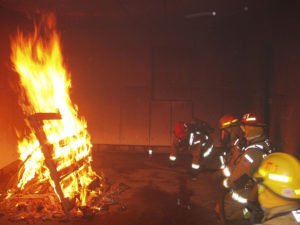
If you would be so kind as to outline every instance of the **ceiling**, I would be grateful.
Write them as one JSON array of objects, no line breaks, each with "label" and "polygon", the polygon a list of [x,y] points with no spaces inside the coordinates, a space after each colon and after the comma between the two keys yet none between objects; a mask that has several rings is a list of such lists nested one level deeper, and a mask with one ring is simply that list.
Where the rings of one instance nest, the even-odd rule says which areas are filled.
[{"label": "ceiling", "polygon": [[60,17],[70,21],[85,22],[110,25],[156,25],[172,25],[176,26],[180,25],[185,26],[207,24],[211,24],[216,21],[225,20],[228,18],[233,18],[264,11],[269,9],[278,1],[272,0],[183,0],[85,0],[87,1],[79,0],[0,0],[0,8],[28,14],[36,13],[38,11],[54,11]]}]

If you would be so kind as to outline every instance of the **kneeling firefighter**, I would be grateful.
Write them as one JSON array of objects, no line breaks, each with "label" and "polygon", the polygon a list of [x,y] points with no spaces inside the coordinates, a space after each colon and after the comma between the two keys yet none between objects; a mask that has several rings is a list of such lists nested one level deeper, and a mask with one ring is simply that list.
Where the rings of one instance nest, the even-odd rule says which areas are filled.
[{"label": "kneeling firefighter", "polygon": [[244,147],[245,147],[246,141],[243,135],[243,132],[240,126],[241,122],[238,118],[230,114],[226,114],[220,118],[219,123],[220,135],[221,147],[221,151],[219,154],[220,166],[221,184],[219,192],[218,202],[217,202],[215,210],[219,214],[220,218],[222,224],[226,224],[224,209],[224,198],[228,192],[227,177],[230,176],[230,171],[233,171],[234,163],[238,158],[241,154]]},{"label": "kneeling firefighter", "polygon": [[240,155],[242,149],[245,144],[245,139],[243,136],[243,132],[241,128],[240,127],[240,122],[238,118],[228,114],[222,116],[219,122],[220,135],[220,139],[222,146],[222,151],[219,156],[220,162],[220,168],[224,176],[226,175],[227,171],[231,166],[231,164],[238,155]]},{"label": "kneeling firefighter", "polygon": [[192,156],[191,169],[193,174],[198,174],[200,167],[200,163],[203,159],[208,157],[211,153],[213,149],[213,143],[212,139],[209,134],[214,130],[205,122],[197,119],[193,119],[190,123],[181,121],[176,124],[172,137],[171,152],[169,158],[171,165],[174,165],[177,159],[179,149],[183,149],[191,152]]},{"label": "kneeling firefighter", "polygon": [[254,173],[256,172],[260,164],[265,157],[273,151],[271,144],[265,132],[266,125],[258,113],[251,112],[243,115],[241,122],[241,127],[244,131],[244,135],[246,139],[246,144],[239,155],[235,158],[226,174],[227,177],[224,181],[224,186],[228,188],[227,194],[225,195],[224,202],[224,209],[225,219],[228,221],[235,222],[239,221],[238,224],[250,224],[249,218],[245,218],[248,214],[245,215],[245,209],[248,205],[248,200],[253,203],[254,182],[252,178]]}]

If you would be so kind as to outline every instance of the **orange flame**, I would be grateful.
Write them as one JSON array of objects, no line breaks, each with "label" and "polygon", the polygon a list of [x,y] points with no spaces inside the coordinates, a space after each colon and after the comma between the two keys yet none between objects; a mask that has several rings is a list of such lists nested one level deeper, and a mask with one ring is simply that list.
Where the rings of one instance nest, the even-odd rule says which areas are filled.
[{"label": "orange flame", "polygon": [[[48,140],[53,146],[53,151],[52,156],[61,179],[60,183],[65,197],[72,199],[80,195],[77,204],[82,205],[86,204],[87,187],[97,175],[91,168],[91,144],[90,137],[87,131],[87,124],[85,120],[77,118],[77,113],[78,107],[72,104],[69,94],[69,89],[71,85],[70,77],[64,66],[59,36],[56,30],[56,20],[54,14],[42,15],[40,25],[35,27],[33,34],[26,35],[18,29],[17,35],[12,39],[11,44],[12,52],[11,59],[14,65],[14,69],[20,75],[20,82],[26,94],[27,102],[20,104],[25,114],[28,115],[40,112],[58,112],[62,115],[62,120],[49,120],[44,122],[43,128]],[[54,188],[53,182],[50,177],[50,173],[44,162],[44,156],[40,148],[40,145],[33,132],[28,137],[19,142],[18,147],[20,155],[20,159],[24,161],[24,165],[23,170],[20,170],[18,187],[22,190],[31,179],[36,178],[44,182],[48,180]]]}]

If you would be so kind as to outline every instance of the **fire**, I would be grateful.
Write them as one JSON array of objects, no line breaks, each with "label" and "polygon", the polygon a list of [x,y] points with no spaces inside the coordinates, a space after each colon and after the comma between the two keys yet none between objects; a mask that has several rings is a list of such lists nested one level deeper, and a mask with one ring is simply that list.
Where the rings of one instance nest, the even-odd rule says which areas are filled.
[{"label": "fire", "polygon": [[[92,146],[89,133],[87,131],[87,122],[82,118],[78,119],[78,107],[72,104],[69,94],[71,83],[70,75],[67,71],[64,65],[59,35],[56,30],[56,20],[54,14],[42,15],[40,24],[34,26],[34,33],[26,35],[18,29],[17,35],[11,39],[11,47],[12,51],[11,58],[15,71],[19,74],[21,86],[25,94],[26,100],[20,101],[20,105],[27,116],[37,113],[58,113],[62,116],[60,120],[44,120],[43,126],[43,130],[47,138],[48,143],[54,147],[51,156],[60,178],[59,183],[63,192],[64,197],[75,200],[77,206],[86,206],[87,186],[98,176],[91,167],[91,148]],[[36,135],[32,132],[29,136],[19,141],[18,146],[20,157],[24,164],[19,173],[19,179],[18,188],[23,190],[31,179],[38,179],[39,182],[50,182],[55,191],[55,184],[50,175],[51,172],[45,163],[45,156]]]}]

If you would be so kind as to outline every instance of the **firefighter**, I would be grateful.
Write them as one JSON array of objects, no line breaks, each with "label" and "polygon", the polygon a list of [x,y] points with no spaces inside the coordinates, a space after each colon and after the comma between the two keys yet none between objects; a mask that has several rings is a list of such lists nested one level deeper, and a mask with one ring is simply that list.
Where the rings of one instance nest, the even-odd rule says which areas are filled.
[{"label": "firefighter", "polygon": [[243,114],[241,121],[241,127],[244,132],[244,136],[246,140],[246,147],[244,147],[238,157],[235,158],[227,172],[227,177],[224,183],[228,187],[228,191],[224,199],[224,215],[226,220],[233,221],[240,221],[239,224],[246,224],[249,222],[245,220],[244,209],[247,206],[248,200],[253,194],[254,183],[252,179],[253,175],[258,168],[261,162],[268,154],[272,152],[272,146],[265,132],[266,125],[259,114],[254,112]]},{"label": "firefighter", "polygon": [[169,158],[171,167],[172,166],[174,166],[178,156],[178,152],[181,150],[186,150],[187,147],[188,149],[188,123],[181,121],[180,121],[176,123],[174,130],[172,134],[171,146],[171,150]]},{"label": "firefighter", "polygon": [[221,178],[221,188],[220,188],[218,201],[215,210],[219,214],[221,222],[225,225],[224,204],[224,198],[228,191],[227,178],[230,174],[229,173],[230,169],[233,165],[234,159],[240,155],[242,150],[245,143],[245,139],[243,136],[243,132],[240,126],[240,122],[238,118],[232,115],[226,114],[220,118],[219,123],[221,146],[222,151],[220,155],[219,154],[221,175],[223,175]]},{"label": "firefighter", "polygon": [[169,158],[172,166],[174,166],[177,159],[179,149],[183,149],[191,152],[192,156],[191,168],[191,172],[193,175],[197,175],[200,169],[200,161],[212,154],[213,147],[213,143],[212,139],[209,134],[214,130],[205,122],[194,118],[190,123],[179,121],[175,126],[174,132],[172,136],[171,152]]},{"label": "firefighter", "polygon": [[254,179],[258,184],[258,199],[264,212],[264,217],[261,224],[270,225],[296,225],[300,223],[300,173],[299,175],[300,167],[300,162],[293,156],[289,154],[280,152],[269,154],[262,162],[258,170],[254,175]]},{"label": "firefighter", "polygon": [[224,148],[229,149],[233,146],[236,140],[236,139],[241,138],[242,134],[242,131],[239,125],[240,125],[239,120],[237,117],[227,114],[223,116],[222,116],[219,121],[219,126],[221,131],[220,136],[221,143]]},{"label": "firefighter", "polygon": [[221,166],[220,169],[221,169],[223,174],[226,174],[227,169],[226,168],[226,167],[230,167],[230,163],[234,160],[233,159],[239,155],[245,141],[243,136],[243,132],[241,128],[240,127],[240,123],[238,118],[228,114],[224,115],[224,117],[223,115],[219,121],[220,133],[220,138],[222,146],[222,150],[223,150],[219,157]]}]

